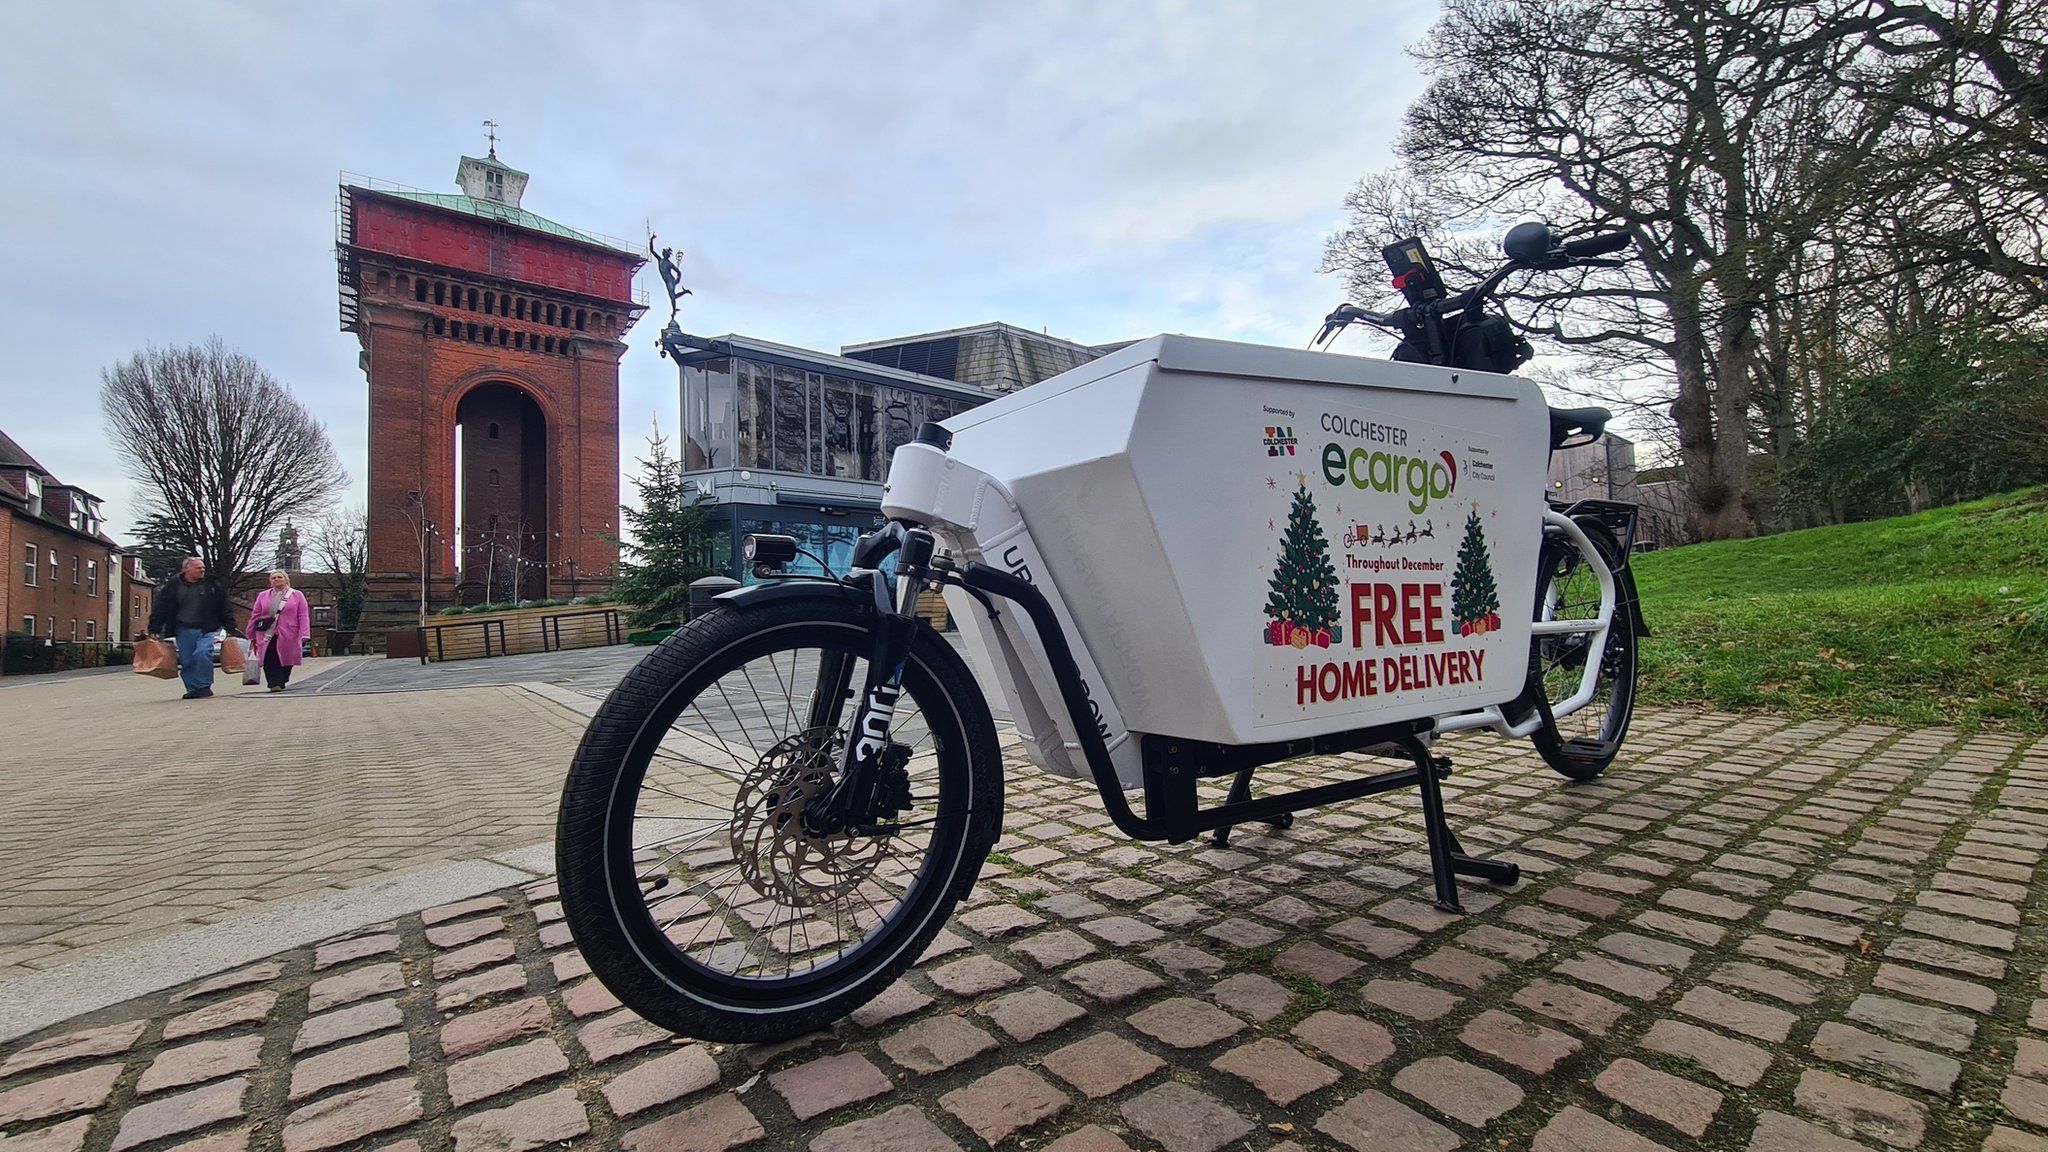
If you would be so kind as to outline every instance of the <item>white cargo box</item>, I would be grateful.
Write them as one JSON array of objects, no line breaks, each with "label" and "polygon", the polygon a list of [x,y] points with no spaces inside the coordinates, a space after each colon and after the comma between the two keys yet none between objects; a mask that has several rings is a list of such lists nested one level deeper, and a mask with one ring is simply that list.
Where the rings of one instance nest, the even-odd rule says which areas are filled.
[{"label": "white cargo box", "polygon": [[[1519,693],[1526,673],[1546,471],[1547,409],[1537,385],[1514,377],[1164,334],[947,420],[953,460],[990,474],[1014,495],[1044,571],[1031,577],[1054,585],[1127,730],[1236,744],[1288,739],[1503,703]],[[985,660],[1000,648],[983,612],[955,610]]]}]

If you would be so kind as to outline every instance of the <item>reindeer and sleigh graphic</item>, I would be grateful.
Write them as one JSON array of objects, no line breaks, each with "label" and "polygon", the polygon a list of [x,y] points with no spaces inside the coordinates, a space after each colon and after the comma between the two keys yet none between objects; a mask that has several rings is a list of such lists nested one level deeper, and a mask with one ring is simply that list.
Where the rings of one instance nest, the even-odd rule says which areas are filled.
[{"label": "reindeer and sleigh graphic", "polygon": [[1348,527],[1342,543],[1348,548],[1355,546],[1381,546],[1414,542],[1420,539],[1434,539],[1433,521],[1425,521],[1419,530],[1415,521],[1410,520],[1404,535],[1399,525],[1380,525],[1376,532],[1373,525],[1359,524]]}]

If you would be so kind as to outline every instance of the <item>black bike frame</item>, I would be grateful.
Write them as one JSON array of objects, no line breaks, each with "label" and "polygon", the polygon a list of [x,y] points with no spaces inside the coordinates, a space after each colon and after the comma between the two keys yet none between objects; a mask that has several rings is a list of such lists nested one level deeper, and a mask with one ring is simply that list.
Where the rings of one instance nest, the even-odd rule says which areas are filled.
[{"label": "black bike frame", "polygon": [[[893,521],[856,543],[853,562],[860,571],[812,594],[868,593],[876,621],[867,682],[854,714],[840,780],[820,807],[844,828],[866,813],[874,795],[876,764],[887,743],[903,666],[921,621],[910,612],[910,597],[927,582],[964,588],[995,612],[994,596],[1021,606],[1043,645],[1071,727],[1079,736],[1083,757],[1107,813],[1119,829],[1134,839],[1180,843],[1210,831],[1412,786],[1419,789],[1438,905],[1459,912],[1456,877],[1463,874],[1509,885],[1520,878],[1517,864],[1468,856],[1445,821],[1439,782],[1452,768],[1448,759],[1432,755],[1422,738],[1433,722],[1421,719],[1277,743],[1230,746],[1158,736],[1143,736],[1144,816],[1132,810],[1100,733],[1082,720],[1090,714],[1083,682],[1068,642],[1047,600],[1033,585],[1005,571],[978,563],[933,565],[930,532],[911,522]],[[1243,791],[1254,768],[1307,756],[1354,752],[1383,747],[1396,748],[1409,767],[1255,799],[1235,799],[1206,808],[1199,805],[1196,790],[1199,779],[1237,772]],[[834,692],[819,691],[812,717],[828,723],[842,698],[848,670],[840,666]],[[774,585],[761,585],[717,597],[736,608],[766,597]],[[901,554],[893,577],[877,567],[893,551]]]}]

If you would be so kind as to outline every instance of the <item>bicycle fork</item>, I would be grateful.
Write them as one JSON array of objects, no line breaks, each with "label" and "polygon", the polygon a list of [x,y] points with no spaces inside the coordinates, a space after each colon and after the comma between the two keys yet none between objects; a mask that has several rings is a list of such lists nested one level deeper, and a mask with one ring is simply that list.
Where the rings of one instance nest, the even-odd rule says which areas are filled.
[{"label": "bicycle fork", "polygon": [[[898,553],[897,575],[892,579],[878,567],[883,554],[868,569],[876,606],[867,674],[834,787],[806,808],[803,823],[815,835],[831,835],[848,831],[888,834],[883,821],[911,807],[906,752],[891,740],[891,727],[901,694],[904,669],[916,634],[915,603],[935,546],[929,530],[894,526],[884,538]],[[832,731],[851,676],[852,657],[843,654],[826,658],[810,714],[811,728]]]}]

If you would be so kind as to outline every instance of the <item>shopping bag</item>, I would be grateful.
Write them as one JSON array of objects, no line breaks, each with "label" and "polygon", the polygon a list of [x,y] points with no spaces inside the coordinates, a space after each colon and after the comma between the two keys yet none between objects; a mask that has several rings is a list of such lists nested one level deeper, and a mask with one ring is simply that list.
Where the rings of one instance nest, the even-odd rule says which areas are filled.
[{"label": "shopping bag", "polygon": [[243,641],[238,638],[223,635],[221,639],[220,652],[220,665],[223,671],[234,673],[242,672],[246,662],[244,658]]},{"label": "shopping bag", "polygon": [[231,640],[227,642],[239,649],[246,643],[247,649],[242,653],[244,668],[242,674],[242,682],[245,686],[258,684],[260,679],[261,663],[255,658],[255,641]]},{"label": "shopping bag", "polygon": [[175,645],[165,640],[145,637],[133,642],[132,670],[136,673],[163,679],[176,678],[179,674],[178,657]]}]

